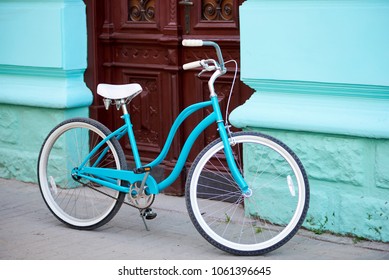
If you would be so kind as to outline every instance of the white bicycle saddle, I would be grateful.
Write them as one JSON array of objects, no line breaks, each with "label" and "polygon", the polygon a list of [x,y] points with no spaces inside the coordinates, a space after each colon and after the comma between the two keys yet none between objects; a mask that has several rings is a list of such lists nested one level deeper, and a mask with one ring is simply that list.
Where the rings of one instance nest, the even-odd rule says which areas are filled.
[{"label": "white bicycle saddle", "polygon": [[142,92],[142,88],[139,84],[135,83],[131,83],[133,84],[123,84],[119,85],[107,84],[98,84],[97,89],[97,93],[101,96],[108,99],[113,99],[113,100],[129,98],[131,99],[138,95],[138,94]]}]

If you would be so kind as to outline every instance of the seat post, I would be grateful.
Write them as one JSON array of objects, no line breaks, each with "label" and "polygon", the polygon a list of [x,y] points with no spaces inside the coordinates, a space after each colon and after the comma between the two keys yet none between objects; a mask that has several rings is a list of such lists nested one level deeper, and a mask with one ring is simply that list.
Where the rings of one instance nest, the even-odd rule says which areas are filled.
[{"label": "seat post", "polygon": [[123,115],[129,114],[128,113],[128,112],[125,99],[121,99],[120,102],[122,109]]}]

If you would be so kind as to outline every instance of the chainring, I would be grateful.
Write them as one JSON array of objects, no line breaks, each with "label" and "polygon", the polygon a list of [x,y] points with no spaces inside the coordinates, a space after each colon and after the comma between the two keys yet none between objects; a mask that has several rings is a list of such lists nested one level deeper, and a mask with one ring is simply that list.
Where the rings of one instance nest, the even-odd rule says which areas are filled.
[{"label": "chainring", "polygon": [[[141,182],[136,182],[132,184],[131,184],[129,192],[127,196],[128,203],[132,206],[139,209],[145,209],[149,207],[153,204],[155,198],[154,194],[149,195],[145,194],[144,190],[142,192],[141,187]],[[146,189],[146,185],[145,187],[144,189]]]}]

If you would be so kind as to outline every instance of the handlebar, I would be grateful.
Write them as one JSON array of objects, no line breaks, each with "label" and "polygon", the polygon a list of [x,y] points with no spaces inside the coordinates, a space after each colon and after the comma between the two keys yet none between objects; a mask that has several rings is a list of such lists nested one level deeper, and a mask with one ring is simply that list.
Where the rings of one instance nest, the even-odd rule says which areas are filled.
[{"label": "handlebar", "polygon": [[202,66],[201,61],[201,60],[197,61],[196,61],[184,64],[183,67],[184,70],[187,70],[195,68],[200,67]]},{"label": "handlebar", "polygon": [[203,42],[204,42],[203,40],[189,39],[185,39],[182,41],[182,45],[186,47],[199,47],[203,46]]},{"label": "handlebar", "polygon": [[218,60],[218,62],[213,59],[205,59],[184,64],[183,67],[184,70],[193,69],[193,68],[202,67],[203,69],[198,76],[199,76],[205,71],[214,71],[208,82],[208,86],[210,91],[210,97],[217,96],[215,91],[214,84],[217,78],[223,75],[227,72],[221,50],[218,44],[214,42],[210,41],[197,40],[191,39],[186,39],[182,41],[182,45],[188,47],[192,47],[211,46],[215,48]]},{"label": "handlebar", "polygon": [[[218,60],[218,65],[223,72],[226,70],[225,67],[224,61],[221,50],[218,44],[212,41],[206,41],[195,39],[185,39],[182,41],[182,45],[186,47],[196,47],[207,46],[211,46],[215,48]],[[204,60],[200,60],[202,61],[198,61],[187,63],[183,65],[183,69],[186,70],[199,67],[204,65],[200,63]]]}]

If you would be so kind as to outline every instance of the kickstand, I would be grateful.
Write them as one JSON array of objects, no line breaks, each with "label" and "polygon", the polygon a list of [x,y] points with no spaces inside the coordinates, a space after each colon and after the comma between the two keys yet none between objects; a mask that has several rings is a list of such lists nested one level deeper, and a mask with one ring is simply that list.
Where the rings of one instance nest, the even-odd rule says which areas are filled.
[{"label": "kickstand", "polygon": [[145,218],[145,209],[139,209],[140,215],[144,224],[144,225],[146,229],[146,231],[150,231],[150,230],[147,225]]},{"label": "kickstand", "polygon": [[155,218],[157,215],[157,213],[153,212],[154,211],[150,208],[147,208],[143,209],[139,209],[140,213],[140,215],[142,219],[147,231],[150,231],[146,223],[146,220],[150,220]]}]

